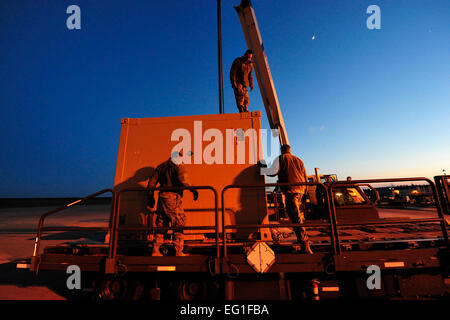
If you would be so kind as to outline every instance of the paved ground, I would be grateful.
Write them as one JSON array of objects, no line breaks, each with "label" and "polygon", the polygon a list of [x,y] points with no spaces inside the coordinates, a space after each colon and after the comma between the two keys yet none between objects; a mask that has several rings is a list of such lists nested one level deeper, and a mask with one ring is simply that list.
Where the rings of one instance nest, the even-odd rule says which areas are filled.
[{"label": "paved ground", "polygon": [[[0,264],[30,257],[33,252],[35,236],[40,216],[53,208],[41,207],[36,208],[0,208]],[[91,205],[84,207],[72,208],[57,214],[46,219],[45,226],[72,226],[95,227],[107,227],[109,218],[109,205]],[[93,236],[88,233],[80,233],[76,234],[67,232],[63,233],[62,232],[44,235],[43,239],[43,245],[53,245],[61,243],[69,243],[72,241],[77,241],[90,240],[86,237]]]},{"label": "paved ground", "polygon": [[[18,270],[15,262],[32,257],[34,244],[39,218],[42,214],[54,208],[44,207],[34,208],[0,208],[0,300],[54,300],[65,299],[49,288],[47,279],[41,276],[37,278],[26,270]],[[109,218],[109,205],[90,205],[72,208],[48,218],[45,226],[62,226],[107,227]],[[53,232],[42,237],[42,246],[55,245],[65,243],[101,240],[93,238],[93,234],[85,233]],[[65,281],[60,278],[58,282]]]},{"label": "paved ground", "polygon": [[[0,300],[53,300],[64,299],[56,284],[65,284],[65,275],[59,275],[50,280],[45,274],[37,278],[28,271],[16,269],[16,263],[22,259],[30,258],[33,252],[35,236],[39,218],[41,214],[53,208],[40,207],[36,208],[0,208]],[[107,227],[109,218],[109,205],[91,205],[86,207],[80,206],[49,218],[45,226],[76,226]],[[87,233],[61,232],[43,235],[43,246],[54,245],[64,243],[102,241],[98,236]],[[426,208],[413,210],[393,209],[381,209],[380,216],[386,218],[400,217],[421,218],[431,218],[437,215],[435,210]]]}]

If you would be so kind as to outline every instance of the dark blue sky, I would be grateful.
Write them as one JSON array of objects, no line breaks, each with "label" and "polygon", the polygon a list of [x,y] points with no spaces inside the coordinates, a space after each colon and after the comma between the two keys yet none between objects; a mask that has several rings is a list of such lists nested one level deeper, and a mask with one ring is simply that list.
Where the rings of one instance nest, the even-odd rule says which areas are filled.
[{"label": "dark blue sky", "polygon": [[[128,1],[95,1],[89,0],[19,1],[5,0],[0,2],[0,90],[1,122],[0,197],[79,196],[113,185],[120,130],[120,118],[173,116],[218,113],[216,13],[216,0]],[[290,139],[295,153],[304,159],[309,174],[318,166],[322,172],[332,172],[343,178],[350,175],[356,178],[429,176],[440,174],[444,168],[450,173],[450,40],[450,0],[414,1],[253,0],[253,3]],[[234,6],[240,2],[222,0],[225,112],[236,112],[233,94],[228,81],[228,71],[234,58],[242,54],[247,48]],[[81,7],[81,30],[67,30],[67,7],[73,3]],[[381,10],[381,30],[369,30],[366,26],[367,6],[377,4]],[[264,110],[257,86],[250,96],[250,110]],[[269,127],[264,116],[263,127]]]}]

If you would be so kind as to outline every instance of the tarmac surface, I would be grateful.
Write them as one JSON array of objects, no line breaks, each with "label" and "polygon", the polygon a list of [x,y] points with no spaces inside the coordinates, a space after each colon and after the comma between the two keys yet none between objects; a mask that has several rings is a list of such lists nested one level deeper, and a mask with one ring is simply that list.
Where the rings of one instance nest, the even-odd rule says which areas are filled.
[{"label": "tarmac surface", "polygon": [[[48,286],[48,278],[40,276],[36,278],[28,269],[17,269],[17,263],[24,259],[28,259],[32,256],[39,218],[44,213],[54,209],[54,207],[29,207],[25,208],[0,208],[0,300],[61,300],[66,299]],[[109,219],[109,205],[90,205],[71,208],[47,218],[44,226],[72,226],[95,227],[107,227]],[[53,232],[42,235],[42,247],[63,244],[86,242],[96,242],[103,243],[104,238],[100,238],[95,233],[81,232]],[[65,284],[64,276],[54,281]]]},{"label": "tarmac surface", "polygon": [[[30,207],[28,208],[0,208],[0,300],[62,300],[68,298],[57,289],[61,284],[65,285],[66,275],[51,275],[55,278],[48,279],[46,275],[36,276],[26,269],[17,269],[17,263],[25,259],[29,259],[33,252],[35,239],[39,218],[42,214],[55,208],[51,207]],[[63,212],[50,217],[46,221],[46,226],[72,226],[95,227],[107,227],[109,219],[109,205],[102,205],[81,206],[69,209]],[[80,243],[104,243],[104,236],[90,232],[52,232],[43,235],[41,247],[63,244]],[[437,217],[437,211],[433,208],[398,209],[388,208],[382,208],[379,215],[384,218],[432,218]],[[55,286],[50,285],[55,282]]]}]

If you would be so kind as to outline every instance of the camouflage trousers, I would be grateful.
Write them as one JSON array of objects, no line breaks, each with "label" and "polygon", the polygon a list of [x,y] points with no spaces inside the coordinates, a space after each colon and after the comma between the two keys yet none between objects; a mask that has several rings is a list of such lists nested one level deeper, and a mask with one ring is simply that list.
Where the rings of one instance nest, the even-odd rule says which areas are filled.
[{"label": "camouflage trousers", "polygon": [[[286,210],[289,217],[292,223],[304,223],[305,219],[303,210],[303,206],[301,202],[304,193],[285,193]],[[304,227],[293,227],[294,231],[297,237],[299,243],[305,243],[308,241],[308,237],[306,231]]]},{"label": "camouflage trousers", "polygon": [[248,112],[249,101],[249,97],[247,88],[243,85],[239,84],[237,84],[237,86],[233,88],[235,96],[237,107],[240,113],[244,112]]},{"label": "camouflage trousers", "polygon": [[[155,227],[182,227],[185,225],[185,221],[186,217],[183,209],[182,202],[182,196],[176,193],[172,192],[161,192],[158,197],[157,210],[157,217],[155,223]],[[174,234],[177,239],[183,238],[182,230],[174,230]],[[159,230],[158,233],[162,233]]]}]

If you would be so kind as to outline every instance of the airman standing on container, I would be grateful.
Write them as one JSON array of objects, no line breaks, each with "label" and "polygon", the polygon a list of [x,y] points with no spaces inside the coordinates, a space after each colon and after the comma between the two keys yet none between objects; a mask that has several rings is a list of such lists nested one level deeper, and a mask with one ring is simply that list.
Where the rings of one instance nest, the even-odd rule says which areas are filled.
[{"label": "airman standing on container", "polygon": [[[159,184],[160,187],[184,187],[191,186],[185,168],[181,163],[182,156],[181,152],[174,152],[171,158],[157,167],[149,181],[147,186],[148,192],[148,201],[147,205],[153,208],[155,204],[154,191],[150,189],[155,187]],[[165,191],[161,190],[158,197],[156,227],[183,227],[185,224],[185,215],[182,204],[183,190],[171,191]],[[184,244],[184,237],[183,230],[174,229],[174,244],[177,256],[186,256],[183,252]],[[164,242],[164,234],[158,230],[154,240],[153,247],[152,256],[161,256],[160,247]],[[191,190],[195,202],[198,198],[198,190]]]},{"label": "airman standing on container", "polygon": [[247,50],[244,55],[244,56],[236,58],[233,62],[230,72],[230,79],[232,87],[234,91],[237,107],[240,113],[244,112],[248,112],[249,101],[249,97],[247,87],[250,87],[253,91],[253,75],[252,77],[253,64],[251,60],[252,58],[252,50]]}]

